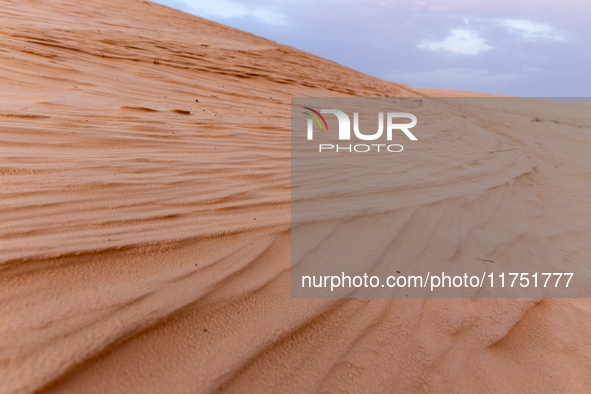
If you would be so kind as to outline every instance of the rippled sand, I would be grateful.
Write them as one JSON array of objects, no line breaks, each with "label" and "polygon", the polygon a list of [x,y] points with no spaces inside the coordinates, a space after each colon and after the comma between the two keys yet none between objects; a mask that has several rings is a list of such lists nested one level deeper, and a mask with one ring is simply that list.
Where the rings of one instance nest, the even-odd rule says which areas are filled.
[{"label": "rippled sand", "polygon": [[[416,89],[370,77],[316,56],[152,3],[137,0],[79,2],[57,1],[1,1],[0,15],[0,392],[134,393],[269,392],[587,392],[591,386],[591,303],[586,299],[290,299],[290,102],[291,96],[460,96],[464,93]],[[414,253],[441,254],[442,258],[482,250],[506,260],[538,258],[560,266],[575,266],[585,271],[590,260],[591,116],[584,104],[556,105],[538,101],[524,101],[523,107],[470,109],[478,134],[467,131],[424,137],[427,148],[414,151],[401,178],[413,184],[413,190],[392,190],[400,204],[391,207],[391,214],[408,218],[392,237],[416,246]],[[441,148],[453,150],[453,158],[442,153]],[[531,121],[530,113],[540,114],[540,121]],[[489,152],[518,148],[500,155]]]}]

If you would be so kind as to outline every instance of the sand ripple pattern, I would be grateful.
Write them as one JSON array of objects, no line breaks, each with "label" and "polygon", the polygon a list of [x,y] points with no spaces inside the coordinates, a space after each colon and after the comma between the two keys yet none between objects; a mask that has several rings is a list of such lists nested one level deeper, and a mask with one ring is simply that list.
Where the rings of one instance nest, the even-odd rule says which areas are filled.
[{"label": "sand ripple pattern", "polygon": [[[401,299],[298,300],[290,298],[290,171],[289,104],[291,96],[418,96],[445,92],[418,90],[370,77],[301,51],[145,1],[133,0],[80,2],[2,0],[0,18],[0,393],[146,393],[271,392],[585,392],[591,385],[591,305],[584,299],[529,300]],[[458,107],[453,116],[474,118],[474,130],[453,131],[453,126],[424,138],[424,149],[413,151],[401,172],[400,188],[373,189],[370,193],[392,193],[394,204],[382,208],[382,227],[391,229],[389,242],[415,246],[403,252],[448,258],[478,254],[543,258],[556,264],[587,266],[591,252],[589,239],[591,174],[589,119],[579,105],[558,106],[525,100],[521,107]],[[346,221],[330,211],[331,184],[320,181],[317,198],[325,203],[321,219],[338,228]],[[312,217],[295,228],[320,231]],[[359,216],[359,225],[373,225],[367,217]]]}]

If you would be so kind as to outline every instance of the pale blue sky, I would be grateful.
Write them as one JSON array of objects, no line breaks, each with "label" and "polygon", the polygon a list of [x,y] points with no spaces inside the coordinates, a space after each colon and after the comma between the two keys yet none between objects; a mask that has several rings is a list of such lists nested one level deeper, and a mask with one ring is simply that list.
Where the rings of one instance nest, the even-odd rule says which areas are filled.
[{"label": "pale blue sky", "polygon": [[583,0],[360,0],[337,0],[315,1],[293,0],[156,0],[156,2],[188,12],[310,52],[371,75],[415,86],[484,92],[520,96],[591,97],[591,25],[588,21],[591,16],[591,1]]}]

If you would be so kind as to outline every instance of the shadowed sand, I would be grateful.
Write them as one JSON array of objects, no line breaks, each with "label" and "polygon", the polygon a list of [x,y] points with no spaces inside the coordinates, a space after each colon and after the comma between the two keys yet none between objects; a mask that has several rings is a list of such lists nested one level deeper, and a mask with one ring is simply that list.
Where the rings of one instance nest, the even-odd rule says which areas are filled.
[{"label": "shadowed sand", "polygon": [[[290,299],[290,100],[292,96],[460,96],[467,93],[412,88],[370,77],[304,52],[145,1],[24,1],[1,1],[0,22],[0,342],[0,393],[202,393],[222,389],[228,392],[586,392],[591,385],[591,303],[586,299]],[[581,115],[581,104],[559,105],[527,100],[521,108],[488,108],[479,113],[477,137],[468,130],[443,136],[423,136],[427,149],[415,150],[401,178],[413,182],[414,194],[393,190],[403,203],[390,211],[409,218],[393,236],[418,246],[417,254],[489,253],[509,260],[539,256],[560,265],[584,267],[590,259],[591,117]],[[455,148],[453,160],[434,148]],[[523,116],[532,112],[541,114],[539,123]]]}]

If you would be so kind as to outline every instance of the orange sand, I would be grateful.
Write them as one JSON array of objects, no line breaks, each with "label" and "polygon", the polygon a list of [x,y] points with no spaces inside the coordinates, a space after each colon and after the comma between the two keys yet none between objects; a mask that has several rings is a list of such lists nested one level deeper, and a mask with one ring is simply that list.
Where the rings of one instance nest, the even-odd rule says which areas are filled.
[{"label": "orange sand", "polygon": [[[253,393],[354,392],[588,392],[591,385],[591,303],[586,299],[370,299],[319,300],[290,298],[290,97],[295,96],[406,96],[463,94],[412,88],[370,77],[304,52],[145,1],[2,0],[0,16],[0,206],[0,393],[198,393],[218,391]],[[591,138],[588,121],[579,110],[582,104],[554,105],[530,100],[521,108],[497,108],[498,116],[482,111],[480,134],[490,148],[520,148],[500,158],[472,152],[469,143],[459,144],[467,151],[453,162],[416,151],[414,167],[420,172],[414,209],[423,210],[409,226],[428,226],[430,233],[405,232],[406,237],[430,235],[420,243],[432,253],[482,244],[494,253],[512,250],[517,257],[548,249],[555,264],[584,266],[590,256]],[[459,212],[456,233],[451,235],[435,219]],[[533,122],[520,116],[527,109],[553,121]],[[459,190],[469,197],[444,201]],[[522,228],[506,228],[519,215]],[[507,122],[518,119],[519,126],[507,131]],[[462,135],[450,134],[449,145]],[[462,170],[441,172],[442,166]]]}]

